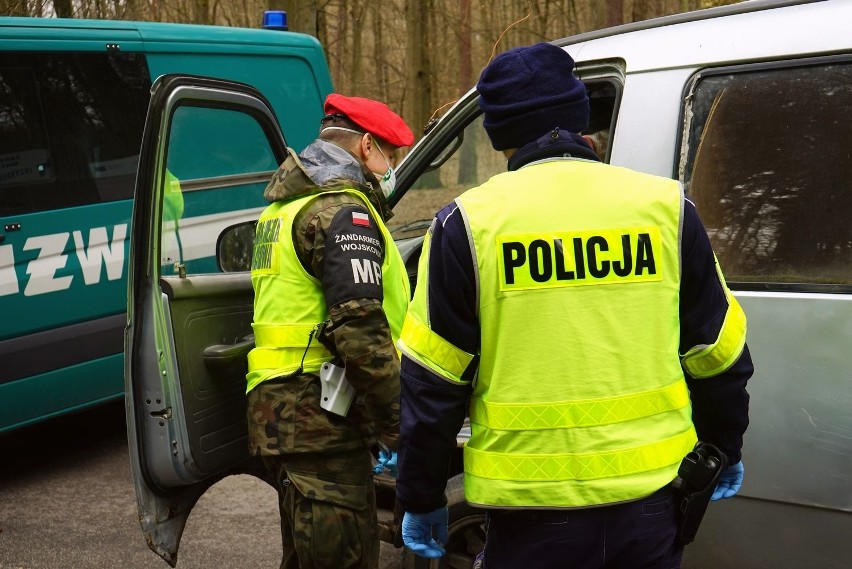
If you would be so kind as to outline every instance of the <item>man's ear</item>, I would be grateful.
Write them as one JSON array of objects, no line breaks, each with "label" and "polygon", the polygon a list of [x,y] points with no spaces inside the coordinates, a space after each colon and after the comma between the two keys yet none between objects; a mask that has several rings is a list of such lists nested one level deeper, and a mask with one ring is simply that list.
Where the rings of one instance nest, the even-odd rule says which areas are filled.
[{"label": "man's ear", "polygon": [[373,148],[374,141],[371,134],[367,133],[363,134],[359,141],[359,154],[362,161],[366,162]]}]

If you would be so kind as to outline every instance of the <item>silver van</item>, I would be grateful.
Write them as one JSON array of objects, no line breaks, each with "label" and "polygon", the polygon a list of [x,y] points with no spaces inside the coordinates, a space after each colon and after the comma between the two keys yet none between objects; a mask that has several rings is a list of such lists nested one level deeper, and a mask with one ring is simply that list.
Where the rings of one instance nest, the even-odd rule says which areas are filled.
[{"label": "silver van", "polygon": [[[589,131],[604,161],[681,180],[705,223],[725,274],[749,318],[749,344],[757,371],[750,383],[751,421],[744,445],[745,482],[737,498],[711,504],[695,542],[686,548],[684,568],[846,568],[852,559],[852,332],[852,94],[852,0],[753,1],[612,28],[555,41],[577,60],[577,73],[588,87],[593,115]],[[168,127],[169,110],[151,111],[137,186],[126,363],[128,426],[142,523],[151,547],[173,561],[183,525],[196,498],[212,483],[229,474],[253,471],[246,456],[245,425],[225,409],[244,404],[245,353],[251,346],[251,287],[249,273],[160,275],[157,251],[161,224],[156,221],[165,178],[163,157],[171,136],[187,136],[186,131],[154,132]],[[414,279],[423,234],[434,213],[464,190],[506,169],[502,155],[492,150],[483,130],[475,90],[459,100],[414,147],[398,170],[398,196],[391,225]],[[452,523],[448,555],[436,561],[406,557],[406,565],[421,567],[469,567],[483,542],[482,514],[463,501],[461,461],[455,461],[447,483]],[[224,81],[195,88],[186,79],[155,84],[152,104],[175,104],[179,97],[167,89],[184,90],[190,97],[213,96],[257,121],[273,156],[282,153],[274,125],[257,94]],[[252,235],[244,228],[225,232],[219,245],[221,266],[244,269]],[[377,477],[384,539],[393,540],[397,523],[392,480]]]}]

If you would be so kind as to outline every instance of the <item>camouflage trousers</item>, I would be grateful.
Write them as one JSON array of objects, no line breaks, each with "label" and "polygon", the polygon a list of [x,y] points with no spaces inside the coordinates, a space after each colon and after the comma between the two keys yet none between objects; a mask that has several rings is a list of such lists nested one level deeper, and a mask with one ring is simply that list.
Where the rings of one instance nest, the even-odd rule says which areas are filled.
[{"label": "camouflage trousers", "polygon": [[378,569],[379,542],[371,457],[367,449],[332,453],[306,453],[264,457],[263,461],[270,475],[274,478],[279,500],[283,554],[280,569]]}]

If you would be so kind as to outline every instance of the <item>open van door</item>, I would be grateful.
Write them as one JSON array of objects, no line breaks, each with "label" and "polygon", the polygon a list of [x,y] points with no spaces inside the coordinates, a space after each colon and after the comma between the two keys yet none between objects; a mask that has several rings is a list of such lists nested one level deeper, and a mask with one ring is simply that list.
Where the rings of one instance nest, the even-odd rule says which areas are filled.
[{"label": "open van door", "polygon": [[253,346],[252,328],[253,294],[249,271],[221,273],[216,256],[217,240],[224,229],[240,222],[257,219],[264,206],[263,189],[286,154],[285,142],[272,108],[260,92],[246,85],[207,78],[169,75],[154,82],[143,138],[136,185],[128,279],[128,318],[125,339],[125,382],[127,425],[131,464],[141,526],[149,547],[174,567],[180,539],[192,506],[209,486],[228,475],[240,473],[261,474],[260,466],[248,456],[245,393],[246,355]]}]

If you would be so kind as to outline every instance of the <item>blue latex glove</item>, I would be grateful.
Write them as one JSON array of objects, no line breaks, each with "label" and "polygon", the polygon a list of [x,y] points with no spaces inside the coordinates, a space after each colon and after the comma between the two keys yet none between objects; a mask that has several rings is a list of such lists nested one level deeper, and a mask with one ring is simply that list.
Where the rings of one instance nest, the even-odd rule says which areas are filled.
[{"label": "blue latex glove", "polygon": [[418,556],[428,558],[438,558],[445,554],[444,544],[448,542],[448,508],[444,506],[429,513],[421,514],[405,513],[402,522],[402,536],[404,545],[410,549]]},{"label": "blue latex glove", "polygon": [[716,487],[711,497],[711,501],[730,498],[737,494],[742,484],[744,476],[744,467],[742,461],[735,464],[727,466],[721,474]]},{"label": "blue latex glove", "polygon": [[398,472],[397,463],[397,452],[382,448],[379,452],[378,460],[378,464],[374,466],[373,470],[375,474],[381,474],[386,469],[392,477],[396,478]]}]

